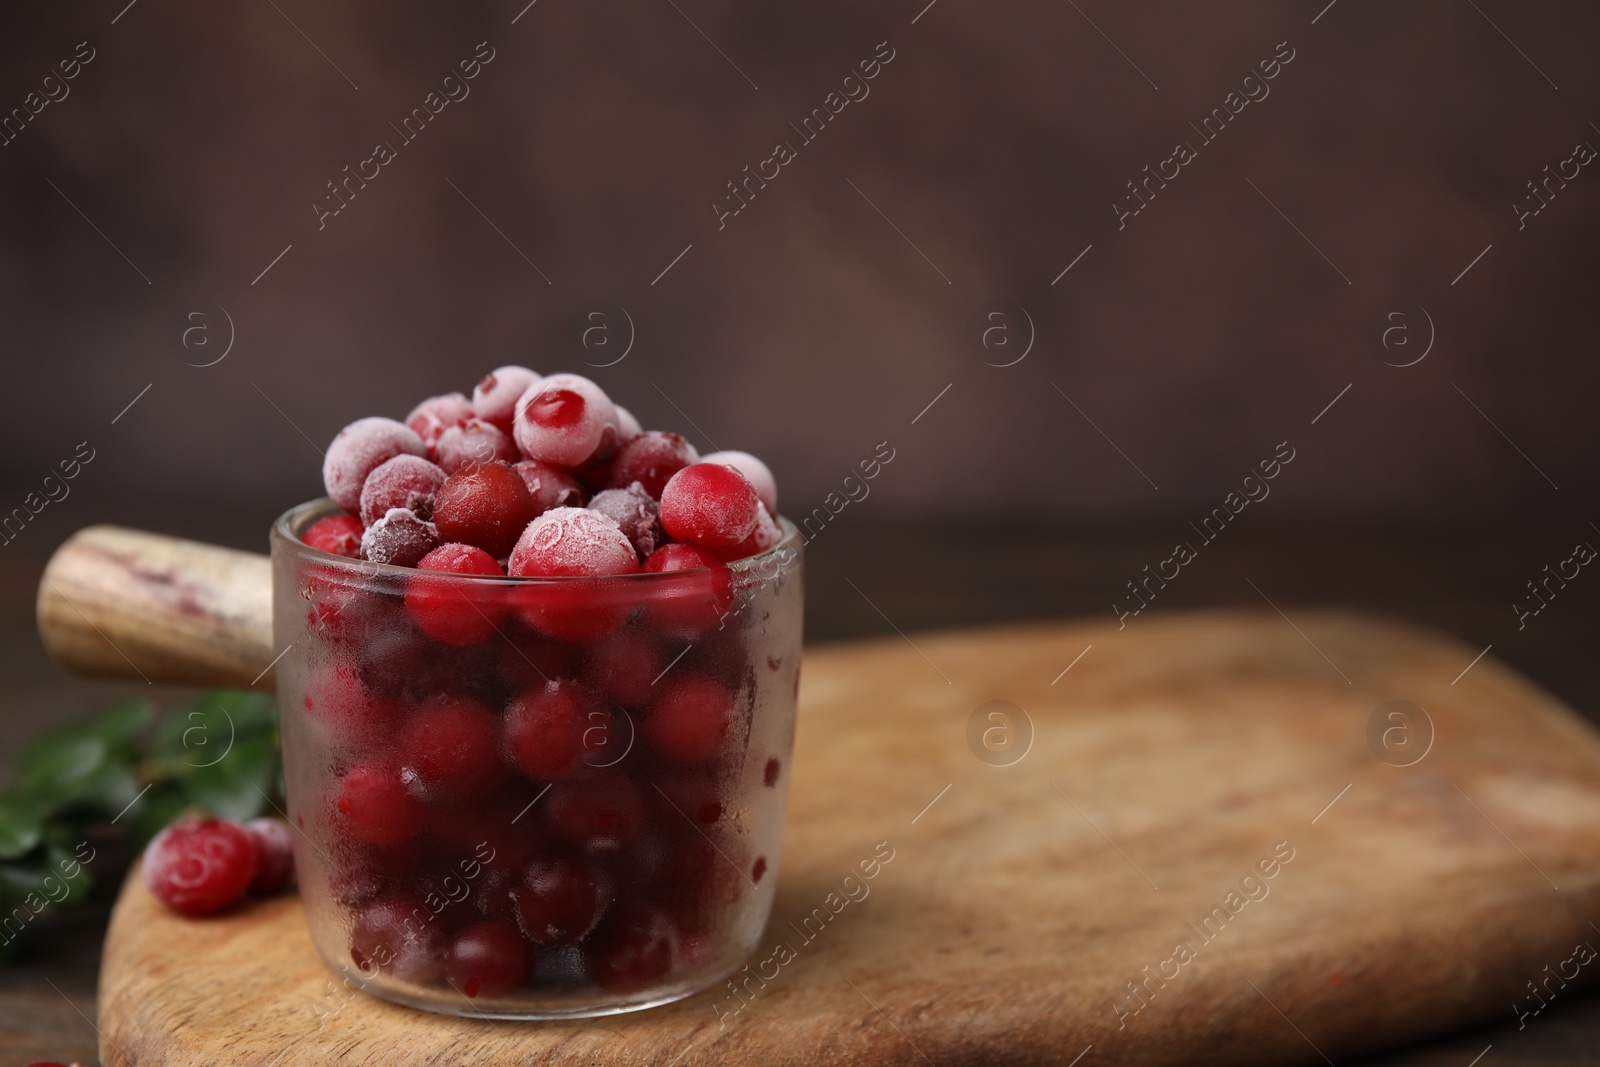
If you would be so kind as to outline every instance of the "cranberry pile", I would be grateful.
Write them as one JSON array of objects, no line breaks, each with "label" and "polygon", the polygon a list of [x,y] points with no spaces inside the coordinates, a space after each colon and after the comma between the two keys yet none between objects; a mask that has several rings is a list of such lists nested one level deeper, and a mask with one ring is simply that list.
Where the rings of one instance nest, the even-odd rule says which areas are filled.
[{"label": "cranberry pile", "polygon": [[158,833],[148,846],[142,862],[142,877],[147,888],[167,905],[186,915],[206,915],[225,909],[249,893],[258,896],[275,894],[287,885],[294,873],[289,825],[278,820],[262,818],[239,824],[225,819],[182,819]]},{"label": "cranberry pile", "polygon": [[[425,399],[404,421],[364,418],[343,429],[325,453],[324,485],[343,512],[306,528],[303,541],[330,553],[416,569],[360,584],[336,567],[310,583],[302,706],[320,768],[306,775],[318,797],[294,815],[325,846],[326,890],[348,919],[348,959],[363,972],[471,998],[506,998],[525,988],[639,991],[708,957],[769,865],[735,823],[742,791],[776,788],[784,748],[752,727],[758,670],[787,686],[798,665],[760,652],[749,632],[761,620],[738,617],[739,579],[727,565],[777,545],[776,486],[764,463],[742,452],[701,456],[681,435],[646,431],[587,378],[503,366],[479,381],[470,400],[459,393]],[[560,581],[472,582],[500,576]]]}]

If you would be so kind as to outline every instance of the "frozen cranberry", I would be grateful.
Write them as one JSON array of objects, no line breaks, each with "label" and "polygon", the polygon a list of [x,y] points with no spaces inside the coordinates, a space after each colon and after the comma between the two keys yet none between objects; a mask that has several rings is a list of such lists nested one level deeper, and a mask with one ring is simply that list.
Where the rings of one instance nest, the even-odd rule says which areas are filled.
[{"label": "frozen cranberry", "polygon": [[774,476],[765,463],[751,453],[740,451],[719,451],[701,458],[701,462],[721,464],[735,468],[750,482],[767,511],[773,515],[777,514],[777,489]]},{"label": "frozen cranberry", "polygon": [[[404,604],[413,623],[426,635],[447,644],[464,646],[482,641],[490,635],[503,617],[508,601],[500,588],[487,584],[482,587],[462,579],[429,577],[420,574],[408,581]],[[490,554],[475,546],[453,543],[440,546],[427,554],[417,564],[418,571],[437,571],[451,574],[501,577],[503,572]]]},{"label": "frozen cranberry", "polygon": [[243,823],[242,828],[251,840],[256,856],[256,871],[248,890],[255,895],[271,895],[286,887],[294,872],[294,861],[292,847],[292,831],[287,823],[275,818],[256,818]]},{"label": "frozen cranberry", "polygon": [[541,377],[535,372],[523,366],[507,365],[496,369],[481,379],[474,388],[472,404],[473,414],[508,434],[512,432],[517,400]]},{"label": "frozen cranberry", "polygon": [[615,705],[629,708],[642,706],[653,694],[653,684],[668,664],[655,639],[631,627],[590,646],[583,658],[583,678]]},{"label": "frozen cranberry", "polygon": [[631,543],[616,522],[608,516],[581,508],[565,507],[548,511],[528,524],[511,553],[508,570],[513,576],[599,576],[629,574],[638,571],[639,559]]},{"label": "frozen cranberry", "polygon": [[576,771],[586,751],[586,740],[595,738],[589,731],[597,728],[609,730],[609,713],[591,690],[575,682],[560,680],[532,688],[511,702],[504,714],[504,745],[513,765],[532,778],[544,780],[567,778]]},{"label": "frozen cranberry", "polygon": [[527,582],[512,591],[514,610],[527,625],[543,634],[570,642],[588,644],[598,641],[615,632],[623,626],[637,601],[637,591],[626,578],[565,578]]},{"label": "frozen cranberry", "polygon": [[645,561],[642,571],[655,574],[675,573],[674,578],[653,580],[644,586],[646,616],[652,624],[673,635],[693,640],[718,628],[733,606],[734,596],[729,569],[714,554],[688,544],[666,544],[655,550]]},{"label": "frozen cranberry", "polygon": [[344,664],[328,664],[317,669],[306,684],[303,706],[309,720],[323,731],[334,745],[348,752],[382,745],[404,712],[397,702],[373,693],[363,684],[356,670]]},{"label": "frozen cranberry", "polygon": [[426,444],[416,432],[395,420],[378,417],[368,417],[353,422],[340,431],[327,450],[323,467],[324,486],[329,496],[349,513],[359,512],[361,489],[368,475],[378,466],[396,455],[407,454],[427,458]]},{"label": "frozen cranberry", "polygon": [[609,895],[603,880],[593,867],[582,861],[557,858],[535,862],[529,866],[512,892],[517,923],[525,937],[539,944],[573,944],[587,936],[604,913]]},{"label": "frozen cranberry", "polygon": [[730,562],[755,556],[776,546],[783,539],[782,531],[768,513],[763,505],[757,509],[757,522],[749,536],[736,547],[719,553],[726,560]]},{"label": "frozen cranberry", "polygon": [[512,463],[521,459],[518,449],[508,434],[485,420],[473,418],[458,426],[449,428],[441,434],[434,448],[438,463],[446,472],[451,473],[471,465],[498,461]]},{"label": "frozen cranberry", "polygon": [[664,487],[674,474],[699,460],[695,447],[678,434],[659,431],[640,433],[622,446],[611,465],[607,483],[609,488],[624,488],[637,481],[651,497],[659,499]]},{"label": "frozen cranberry", "polygon": [[469,998],[497,998],[513,992],[525,982],[531,973],[533,961],[532,951],[516,927],[510,922],[491,920],[469,925],[456,934],[450,943],[445,956],[445,974],[448,982]]},{"label": "frozen cranberry", "polygon": [[603,391],[589,379],[573,374],[556,374],[536,382],[518,399],[513,426],[514,439],[526,457],[569,468],[580,467],[593,457],[602,444],[609,428],[615,440],[613,405]]},{"label": "frozen cranberry", "polygon": [[702,933],[713,929],[749,884],[745,878],[743,854],[735,842],[716,828],[682,826],[681,831],[669,846],[666,862],[652,893],[653,899],[667,910],[681,931]]},{"label": "frozen cranberry", "polygon": [[587,505],[588,509],[612,518],[632,544],[641,559],[649,555],[662,539],[658,504],[637,480],[624,489],[606,489],[596,494]]},{"label": "frozen cranberry", "polygon": [[407,454],[392,458],[379,465],[366,479],[361,492],[361,521],[369,525],[379,520],[392,508],[408,509],[423,521],[430,517],[434,495],[448,476],[442,468],[422,458]]},{"label": "frozen cranberry", "polygon": [[454,800],[476,796],[494,787],[499,776],[499,722],[494,712],[474,699],[453,694],[439,694],[428,699],[407,721],[397,737],[397,750],[406,766],[412,769],[429,799]]},{"label": "frozen cranberry", "polygon": [[249,835],[235,823],[216,819],[177,822],[157,834],[146,848],[141,871],[146,888],[173,909],[187,915],[202,915],[222,910],[243,896],[256,874],[256,852]]},{"label": "frozen cranberry", "polygon": [[645,738],[655,750],[676,763],[691,765],[708,762],[718,755],[732,725],[733,694],[716,680],[696,672],[681,671],[669,674],[657,688],[662,690],[652,705],[642,727]]},{"label": "frozen cranberry", "polygon": [[560,784],[552,788],[545,813],[548,823],[560,839],[593,853],[614,853],[638,834],[643,822],[645,801],[637,786],[628,778],[613,771],[592,778]]},{"label": "frozen cranberry", "polygon": [[637,990],[661,978],[672,969],[677,945],[677,932],[671,920],[662,912],[642,907],[628,907],[613,915],[598,933],[586,952],[591,978],[604,988],[619,992]]},{"label": "frozen cranberry", "polygon": [[618,446],[623,445],[637,437],[642,433],[642,427],[636,418],[625,408],[619,405],[614,405],[615,425]]},{"label": "frozen cranberry", "polygon": [[366,529],[362,538],[362,556],[369,561],[405,567],[413,567],[440,543],[440,534],[435,524],[422,519],[409,509],[392,508]]},{"label": "frozen cranberry", "polygon": [[412,793],[400,767],[390,764],[376,763],[357,766],[347,771],[337,784],[333,807],[334,825],[355,841],[375,845],[393,845],[411,837],[422,828],[424,817],[422,805]]},{"label": "frozen cranberry", "polygon": [[675,814],[673,818],[684,817],[697,824],[708,826],[720,821],[724,812],[722,793],[716,781],[708,775],[694,773],[668,777],[659,784],[660,796],[664,797]]},{"label": "frozen cranberry", "polygon": [[779,760],[775,757],[768,760],[765,766],[763,775],[764,783],[768,788],[774,787],[779,777],[781,770],[781,765]]},{"label": "frozen cranberry", "polygon": [[510,552],[535,514],[524,480],[506,463],[489,463],[470,466],[451,474],[435,496],[433,518],[444,540],[477,546],[498,559]]},{"label": "frozen cranberry", "polygon": [[359,556],[363,527],[361,521],[353,515],[339,514],[326,517],[312,524],[302,536],[302,541],[314,549],[349,558],[355,558]]},{"label": "frozen cranberry", "polygon": [[406,417],[405,424],[420,436],[430,451],[434,449],[441,435],[448,429],[459,425],[474,415],[474,408],[459,391],[427,398],[417,405]]},{"label": "frozen cranberry", "polygon": [[748,480],[734,468],[720,464],[696,463],[674,474],[661,493],[661,521],[666,532],[674,538],[695,543],[714,551],[726,551],[737,547],[754,531],[761,506],[758,496]]},{"label": "frozen cranberry", "polygon": [[442,960],[445,937],[441,924],[419,896],[407,891],[382,897],[363,908],[352,921],[350,938],[352,963],[365,974],[383,972],[404,980],[421,983],[437,980],[442,972]]},{"label": "frozen cranberry", "polygon": [[536,515],[562,506],[583,507],[588,494],[581,484],[569,474],[550,465],[536,460],[524,460],[513,465],[527,487]]}]

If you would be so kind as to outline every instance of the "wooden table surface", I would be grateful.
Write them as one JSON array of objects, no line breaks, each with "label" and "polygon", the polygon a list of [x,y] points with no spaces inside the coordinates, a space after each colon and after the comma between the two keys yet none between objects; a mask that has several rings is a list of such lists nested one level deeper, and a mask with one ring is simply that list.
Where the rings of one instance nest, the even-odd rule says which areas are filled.
[{"label": "wooden table surface", "polygon": [[[1600,676],[1593,668],[1593,650],[1600,645],[1600,585],[1578,579],[1520,632],[1511,604],[1545,565],[1568,557],[1575,542],[1597,538],[1585,523],[1548,523],[1501,531],[1397,528],[1230,530],[1163,592],[1149,610],[1206,605],[1273,605],[1292,619],[1298,606],[1351,605],[1414,619],[1444,630],[1511,663],[1593,722],[1600,718]],[[832,525],[808,548],[808,641],[819,642],[1002,620],[1111,614],[1111,600],[1143,567],[1167,556],[1176,533],[1166,527],[1090,530],[1026,522],[1007,528],[875,523],[864,513]],[[262,551],[267,516],[139,517],[127,506],[61,516],[59,530],[41,521],[0,556],[0,669],[8,684],[7,714],[0,715],[0,756],[8,757],[24,739],[52,723],[86,715],[114,699],[136,693],[171,702],[181,691],[74,679],[48,661],[33,631],[32,604],[39,572],[50,549],[79,525],[110,520]],[[104,915],[89,914],[54,932],[45,945],[0,968],[0,1065],[44,1059],[95,1064],[94,996]],[[1554,1065],[1600,1063],[1600,993],[1564,996],[1520,1030],[1509,1005],[1501,1019],[1361,1061],[1367,1067]]]}]

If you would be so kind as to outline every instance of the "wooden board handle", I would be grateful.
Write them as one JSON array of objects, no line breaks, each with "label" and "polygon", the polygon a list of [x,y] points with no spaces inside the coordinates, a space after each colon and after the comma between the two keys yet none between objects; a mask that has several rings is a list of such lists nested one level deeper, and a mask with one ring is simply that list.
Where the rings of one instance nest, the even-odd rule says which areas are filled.
[{"label": "wooden board handle", "polygon": [[66,541],[53,555],[42,576],[37,597],[37,622],[43,642],[53,657],[69,669],[87,674],[190,684],[270,688],[273,680],[267,670],[273,661],[271,564],[268,556],[107,525],[85,528]]}]

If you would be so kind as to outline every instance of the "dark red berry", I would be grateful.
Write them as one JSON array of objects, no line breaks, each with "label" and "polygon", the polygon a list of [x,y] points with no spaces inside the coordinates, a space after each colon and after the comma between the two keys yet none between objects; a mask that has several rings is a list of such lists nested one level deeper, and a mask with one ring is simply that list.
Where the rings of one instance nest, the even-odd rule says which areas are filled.
[{"label": "dark red berry", "polygon": [[271,895],[283,889],[294,875],[294,865],[292,832],[287,823],[275,818],[256,818],[243,823],[242,828],[250,838],[256,854],[256,871],[248,890],[255,895]]},{"label": "dark red berry", "polygon": [[650,496],[659,500],[666,484],[674,474],[699,460],[694,446],[678,434],[657,431],[640,434],[621,447],[611,465],[606,483],[608,488],[624,489],[637,481]]},{"label": "dark red berry", "polygon": [[445,972],[447,981],[469,998],[497,998],[513,992],[527,980],[533,966],[533,952],[516,927],[507,921],[490,920],[470,924],[455,935],[446,951]]},{"label": "dark red berry", "polygon": [[577,770],[586,751],[586,734],[593,728],[609,728],[609,713],[591,690],[575,682],[560,680],[533,687],[511,702],[504,714],[504,737],[505,749],[514,765],[530,777],[549,780],[566,778]]},{"label": "dark red berry", "polygon": [[643,724],[644,737],[655,750],[676,763],[690,765],[708,763],[719,754],[732,725],[733,695],[725,686],[708,676],[691,671],[669,672],[657,688],[662,691],[652,704]]},{"label": "dark red berry", "polygon": [[586,952],[591,978],[604,988],[620,992],[637,990],[663,977],[672,968],[677,944],[677,931],[666,915],[653,909],[630,907],[613,916],[598,933]]},{"label": "dark red berry", "polygon": [[424,815],[422,805],[411,793],[399,767],[389,764],[365,764],[348,770],[337,785],[333,805],[333,824],[355,841],[375,845],[397,844],[417,833],[422,827]]},{"label": "dark red berry", "polygon": [[562,840],[596,854],[614,853],[628,843],[640,830],[644,815],[644,798],[632,780],[619,774],[608,774],[600,777],[560,784],[551,789],[546,816],[550,826]]},{"label": "dark red berry", "polygon": [[442,925],[420,896],[412,893],[397,893],[375,900],[360,911],[352,922],[350,938],[352,963],[366,975],[381,972],[418,983],[436,980],[441,975],[445,937]]},{"label": "dark red berry", "polygon": [[[435,578],[419,575],[408,582],[405,601],[407,611],[416,627],[431,638],[448,644],[464,646],[480,642],[493,633],[507,610],[508,602],[504,589],[489,583],[478,583],[450,578]],[[493,557],[482,549],[471,545],[454,543],[443,545],[424,556],[417,564],[417,570],[500,578],[504,573]]]},{"label": "dark red berry", "polygon": [[641,558],[648,556],[663,539],[659,521],[659,507],[656,501],[648,495],[637,481],[625,488],[604,490],[596,494],[587,505],[588,509],[606,515],[615,521]]},{"label": "dark red berry", "polygon": [[141,868],[146,888],[173,909],[188,915],[204,915],[224,909],[244,895],[256,874],[256,851],[249,835],[235,823],[216,819],[177,822],[156,835],[146,850]]},{"label": "dark red berry", "polygon": [[413,567],[440,543],[440,535],[434,523],[425,520],[407,508],[392,508],[365,529],[362,537],[361,554],[368,561],[404,567]]},{"label": "dark red berry", "polygon": [[500,721],[490,709],[472,698],[443,692],[428,699],[407,721],[399,733],[397,750],[405,765],[411,768],[431,801],[448,801],[476,796],[496,786],[500,775],[499,753]]},{"label": "dark red berry", "polygon": [[669,579],[657,579],[641,585],[646,615],[652,624],[675,636],[693,640],[718,628],[732,607],[734,599],[730,572],[720,559],[706,550],[685,544],[667,544],[656,549],[645,561],[642,570],[647,573],[684,573]]},{"label": "dark red berry", "polygon": [[711,463],[698,463],[685,468],[673,475],[661,493],[661,523],[666,532],[674,538],[698,544],[714,552],[725,552],[738,548],[755,529],[762,506],[755,490],[744,476],[732,467]]},{"label": "dark red berry", "polygon": [[470,466],[450,475],[434,497],[433,520],[443,540],[476,546],[497,559],[510,553],[535,513],[523,478],[507,464],[497,462]]},{"label": "dark red berry", "polygon": [[609,897],[605,884],[596,870],[585,862],[566,859],[551,859],[535,862],[528,867],[512,892],[517,923],[525,937],[540,944],[571,944],[580,941],[593,929],[605,910]]},{"label": "dark red berry", "polygon": [[653,684],[667,666],[667,661],[655,639],[648,634],[630,627],[589,646],[583,661],[584,679],[611,702],[625,708],[639,707],[646,703],[654,693]]},{"label": "dark red berry", "polygon": [[528,490],[536,515],[560,507],[573,506],[578,507],[584,506],[587,494],[582,485],[568,473],[550,465],[536,460],[525,460],[514,464],[514,468],[522,478]]},{"label": "dark red berry", "polygon": [[326,517],[312,524],[302,535],[302,542],[314,549],[349,558],[359,557],[363,527],[360,520],[353,515],[339,514]]}]

